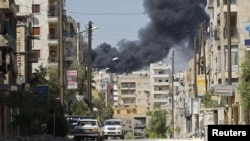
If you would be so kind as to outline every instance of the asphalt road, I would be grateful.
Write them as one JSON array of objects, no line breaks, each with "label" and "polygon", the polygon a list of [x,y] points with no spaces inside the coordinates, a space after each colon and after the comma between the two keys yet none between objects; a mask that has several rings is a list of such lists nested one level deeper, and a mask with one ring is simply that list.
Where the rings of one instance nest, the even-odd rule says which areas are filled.
[{"label": "asphalt road", "polygon": [[[48,136],[37,135],[39,136],[26,137],[12,138],[6,140],[8,141],[73,141],[73,137],[55,137],[47,135]],[[103,140],[106,141],[206,141],[203,139],[197,139],[193,138],[189,138],[187,139],[123,139],[125,140],[117,139],[113,139]],[[86,140],[84,141],[88,141],[90,140]],[[92,139],[91,141],[93,141]]]}]

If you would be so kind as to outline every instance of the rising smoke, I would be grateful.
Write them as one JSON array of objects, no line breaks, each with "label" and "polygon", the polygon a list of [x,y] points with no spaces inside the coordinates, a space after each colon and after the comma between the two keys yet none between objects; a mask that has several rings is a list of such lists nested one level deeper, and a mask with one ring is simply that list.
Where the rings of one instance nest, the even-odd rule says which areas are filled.
[{"label": "rising smoke", "polygon": [[[147,14],[151,22],[145,24],[147,25],[138,31],[139,40],[131,41],[123,39],[117,43],[117,47],[113,47],[107,43],[102,43],[92,51],[92,64],[100,69],[108,67],[111,72],[122,73],[127,73],[141,69],[147,67],[152,63],[158,61],[164,61],[169,60],[171,53],[171,49],[174,49],[176,61],[177,67],[180,66],[180,69],[187,69],[183,68],[193,56],[193,42],[194,36],[198,35],[199,30],[199,26],[201,22],[206,22],[210,19],[205,11],[206,0],[144,0],[144,4],[145,14]],[[117,56],[120,59],[114,62],[112,59]]]}]

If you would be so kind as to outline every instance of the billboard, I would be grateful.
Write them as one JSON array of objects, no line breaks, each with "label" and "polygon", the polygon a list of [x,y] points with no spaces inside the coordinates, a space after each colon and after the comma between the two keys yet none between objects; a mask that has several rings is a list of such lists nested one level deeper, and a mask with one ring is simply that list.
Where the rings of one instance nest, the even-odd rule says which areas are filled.
[{"label": "billboard", "polygon": [[67,73],[67,89],[77,89],[78,88],[77,85],[77,70],[68,70]]},{"label": "billboard", "polygon": [[205,75],[197,75],[197,95],[200,96],[204,96],[206,93],[206,84]]}]

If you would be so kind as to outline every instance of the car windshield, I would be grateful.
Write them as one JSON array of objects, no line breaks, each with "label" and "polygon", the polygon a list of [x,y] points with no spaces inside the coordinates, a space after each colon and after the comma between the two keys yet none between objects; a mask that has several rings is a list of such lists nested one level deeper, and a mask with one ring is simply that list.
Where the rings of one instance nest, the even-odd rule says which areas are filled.
[{"label": "car windshield", "polygon": [[121,125],[121,122],[119,121],[107,121],[106,120],[105,125]]},{"label": "car windshield", "polygon": [[89,125],[93,125],[93,126],[97,124],[96,121],[80,121],[79,120],[78,125],[82,126]]}]

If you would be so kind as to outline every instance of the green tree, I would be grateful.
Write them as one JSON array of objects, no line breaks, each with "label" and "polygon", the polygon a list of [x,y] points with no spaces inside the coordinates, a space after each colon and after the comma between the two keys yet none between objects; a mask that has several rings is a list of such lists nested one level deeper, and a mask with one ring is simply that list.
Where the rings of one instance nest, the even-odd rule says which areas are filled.
[{"label": "green tree", "polygon": [[144,129],[146,135],[150,138],[165,138],[166,136],[167,127],[166,124],[166,117],[167,113],[165,109],[163,108],[157,107],[152,110],[154,111],[150,111],[146,113],[148,114],[146,115],[151,116],[151,117],[149,121],[148,125],[145,130]]},{"label": "green tree", "polygon": [[[57,81],[49,81],[49,76],[48,69],[40,65],[35,71],[30,80],[31,90],[34,90],[35,87],[39,85],[48,85],[49,89],[49,92],[48,97],[39,96],[34,92],[36,91],[26,92],[16,92],[17,94],[14,93],[9,96],[10,100],[6,100],[10,103],[10,105],[17,107],[15,108],[19,110],[19,113],[14,114],[14,121],[12,125],[14,126],[18,126],[22,128],[21,131],[27,131],[28,134],[35,134],[40,133],[42,132],[41,125],[43,124],[47,124],[49,129],[48,130],[51,135],[53,132],[54,125],[53,123],[54,119],[53,116],[55,112],[57,119],[57,127],[62,127],[58,131],[56,135],[65,136],[68,131],[66,118],[65,120],[64,116],[63,107],[59,106],[56,106],[56,96],[57,98],[58,92]],[[52,76],[51,79],[56,79],[56,78]],[[54,96],[51,95],[54,94]],[[50,101],[47,100],[50,99]]]},{"label": "green tree", "polygon": [[97,109],[98,110],[94,112],[96,112],[96,118],[97,116],[102,124],[106,119],[107,119],[112,117],[113,115],[113,110],[111,105],[107,105],[106,107],[105,97],[105,93],[99,93],[99,97],[93,99],[93,107]]},{"label": "green tree", "polygon": [[82,100],[78,101],[77,101],[71,104],[73,105],[70,106],[71,110],[71,114],[73,115],[88,116],[90,115],[90,112],[88,110],[88,105]]},{"label": "green tree", "polygon": [[240,67],[241,68],[240,77],[238,88],[240,94],[241,100],[241,102],[243,106],[245,109],[249,109],[250,107],[250,92],[249,94],[250,86],[250,52],[248,51],[244,53],[246,54],[245,55],[244,60]]}]

